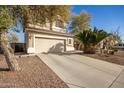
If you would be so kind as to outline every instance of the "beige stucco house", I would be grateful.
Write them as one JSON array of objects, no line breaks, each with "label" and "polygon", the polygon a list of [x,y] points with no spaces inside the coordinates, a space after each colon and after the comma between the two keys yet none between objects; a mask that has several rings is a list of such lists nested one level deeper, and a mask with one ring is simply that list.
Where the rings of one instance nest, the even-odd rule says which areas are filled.
[{"label": "beige stucco house", "polygon": [[57,21],[53,23],[52,31],[50,30],[49,29],[49,24],[48,22],[45,26],[35,25],[29,24],[25,31],[25,35],[26,49],[27,53],[44,53],[42,52],[49,53],[51,52],[56,53],[61,52],[70,51],[74,50],[74,46],[73,41],[74,43],[73,36],[74,35],[67,33],[66,28],[66,24],[59,20],[57,20]]}]

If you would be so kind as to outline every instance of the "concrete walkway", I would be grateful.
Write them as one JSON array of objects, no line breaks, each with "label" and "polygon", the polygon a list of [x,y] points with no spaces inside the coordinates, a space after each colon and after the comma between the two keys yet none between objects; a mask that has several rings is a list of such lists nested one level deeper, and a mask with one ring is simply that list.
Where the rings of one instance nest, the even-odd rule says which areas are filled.
[{"label": "concrete walkway", "polygon": [[98,87],[96,88],[102,87],[100,88],[115,87],[124,87],[124,70],[123,72],[124,67],[119,65],[113,64],[108,62],[95,59],[81,55],[75,54],[69,55],[65,55],[47,54],[38,54],[39,58],[44,61],[44,63],[48,65],[69,87],[84,87],[91,88]]}]

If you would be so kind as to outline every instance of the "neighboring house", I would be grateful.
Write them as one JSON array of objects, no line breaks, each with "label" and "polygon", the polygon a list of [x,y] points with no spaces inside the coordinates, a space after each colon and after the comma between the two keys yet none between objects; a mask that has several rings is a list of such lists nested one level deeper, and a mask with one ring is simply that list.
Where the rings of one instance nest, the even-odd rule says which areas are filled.
[{"label": "neighboring house", "polygon": [[124,50],[124,43],[118,43],[114,45],[113,48],[115,49]]},{"label": "neighboring house", "polygon": [[66,28],[66,24],[61,21],[62,20],[57,20],[57,21],[53,23],[52,31],[49,30],[49,23],[45,23],[47,24],[45,26],[35,25],[29,24],[25,31],[25,37],[26,47],[27,53],[44,53],[42,52],[48,53],[52,52],[56,53],[61,52],[70,51],[74,50],[74,46],[73,41],[74,43],[73,36],[74,35],[67,33]]}]

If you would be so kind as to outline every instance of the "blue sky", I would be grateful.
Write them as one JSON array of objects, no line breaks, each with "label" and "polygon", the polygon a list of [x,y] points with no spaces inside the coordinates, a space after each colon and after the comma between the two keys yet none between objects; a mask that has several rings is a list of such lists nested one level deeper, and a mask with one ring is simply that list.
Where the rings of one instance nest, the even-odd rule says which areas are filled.
[{"label": "blue sky", "polygon": [[[116,31],[118,27],[120,27],[119,31],[122,37],[122,38],[124,42],[124,6],[115,6],[109,5],[111,6],[107,6],[103,5],[105,6],[97,5],[96,6],[90,5],[76,5],[72,6],[72,13],[77,14],[77,15],[81,13],[79,12],[86,11],[92,16],[91,24],[90,22],[91,27],[96,27],[100,29],[103,29],[108,32],[115,31]],[[20,39],[21,42],[24,42],[24,34],[22,32],[22,27],[18,26],[19,29],[21,30],[19,34],[18,32],[18,35]]]},{"label": "blue sky", "polygon": [[76,14],[80,14],[80,12],[85,11],[86,11],[92,16],[92,20],[90,24],[92,28],[93,27],[96,26],[97,28],[102,29],[103,29],[108,32],[115,31],[116,31],[118,27],[120,27],[119,31],[124,42],[124,6],[111,6],[113,5],[108,6],[104,5],[105,6],[99,5],[94,6],[92,5],[87,6],[89,5],[82,5],[78,6],[80,5],[76,6],[78,5],[72,7],[72,13]]},{"label": "blue sky", "polygon": [[21,23],[19,21],[17,24],[17,27],[19,31],[19,33],[17,33],[18,37],[19,37],[19,41],[24,43],[25,40],[24,39],[23,27]]}]

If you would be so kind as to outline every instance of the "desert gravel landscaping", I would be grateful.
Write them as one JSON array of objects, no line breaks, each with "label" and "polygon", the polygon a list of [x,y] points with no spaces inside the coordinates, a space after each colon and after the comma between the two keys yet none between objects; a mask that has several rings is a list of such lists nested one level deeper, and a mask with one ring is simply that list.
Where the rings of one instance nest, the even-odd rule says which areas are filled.
[{"label": "desert gravel landscaping", "polygon": [[82,54],[85,56],[91,57],[97,59],[103,60],[108,62],[120,65],[124,65],[124,51],[118,51],[117,53],[116,51],[114,55],[100,56],[97,54]]},{"label": "desert gravel landscaping", "polygon": [[24,87],[28,88],[29,87],[39,87],[50,88],[50,87],[54,88],[58,87],[56,88],[66,88],[68,87],[54,72],[45,64],[36,56],[32,56],[17,58],[17,59],[19,63],[20,68],[21,66],[21,71],[17,72],[13,72],[9,71],[6,62],[5,64],[5,60],[4,56],[0,55],[0,87],[22,87],[20,88]]}]

